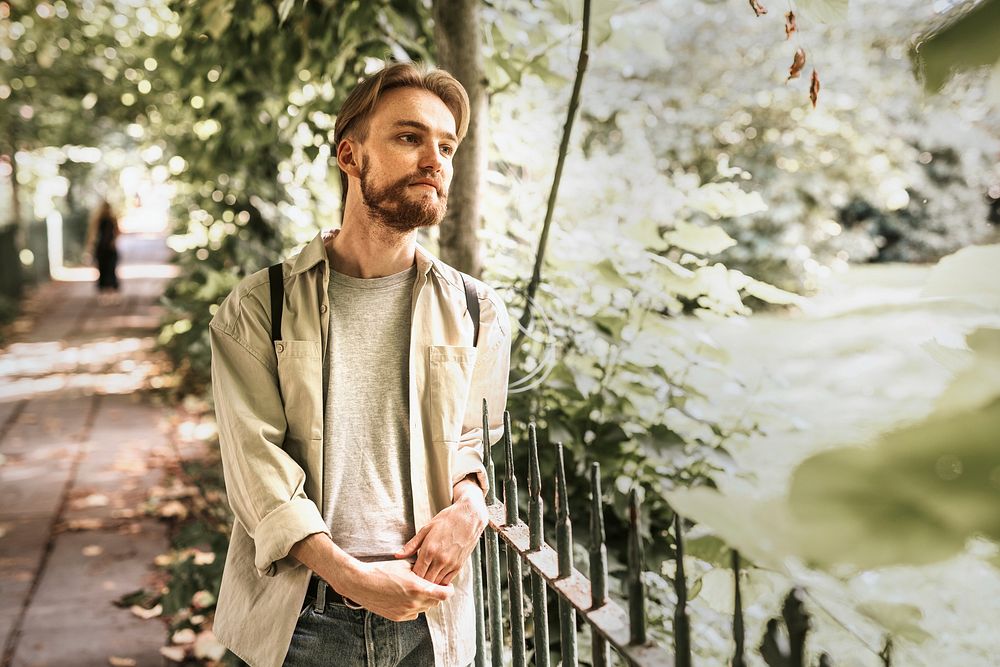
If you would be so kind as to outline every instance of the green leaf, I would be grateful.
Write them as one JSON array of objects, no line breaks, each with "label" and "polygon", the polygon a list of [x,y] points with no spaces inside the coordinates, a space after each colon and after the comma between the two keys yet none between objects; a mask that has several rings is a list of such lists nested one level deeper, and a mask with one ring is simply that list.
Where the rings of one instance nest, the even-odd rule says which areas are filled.
[{"label": "green leaf", "polygon": [[694,210],[702,212],[714,219],[739,217],[767,210],[767,206],[758,192],[744,192],[735,182],[722,182],[720,183],[707,183],[688,193],[687,198],[687,206]]},{"label": "green leaf", "polygon": [[929,297],[943,297],[968,301],[987,308],[1000,310],[1000,244],[967,247],[941,259],[931,271],[921,295]]},{"label": "green leaf", "polygon": [[799,304],[803,303],[803,298],[799,295],[781,289],[765,282],[751,279],[743,288],[746,293],[768,303],[779,305],[784,305]]},{"label": "green leaf", "polygon": [[259,35],[269,28],[273,21],[273,11],[267,4],[259,4],[255,7],[253,18],[249,23],[249,28],[254,35]]},{"label": "green leaf", "polygon": [[919,607],[908,604],[877,601],[869,601],[859,605],[858,609],[881,625],[893,635],[917,642],[921,642],[932,637],[921,625],[923,614]]},{"label": "green leaf", "polygon": [[803,543],[810,559],[825,564],[846,563],[865,568],[896,564],[924,564],[947,558],[962,550],[968,538],[979,534],[995,540],[1000,539],[1000,450],[997,446],[997,435],[1000,431],[1000,400],[979,410],[935,417],[887,435],[871,448],[843,448],[814,455],[799,466],[793,475],[789,500],[798,523],[812,527],[811,539]]},{"label": "green leaf", "polygon": [[1000,397],[1000,329],[981,328],[976,330],[967,337],[967,343],[972,353],[971,360],[966,360],[966,367],[956,374],[951,383],[938,399],[935,410],[940,414],[979,408]]},{"label": "green leaf", "polygon": [[786,504],[777,499],[762,500],[741,494],[724,494],[711,489],[700,487],[696,488],[678,488],[664,494],[671,507],[683,517],[706,525],[731,547],[759,565],[781,571],[783,567],[782,562],[785,557],[795,555],[798,551],[797,540],[792,530],[792,525]]},{"label": "green leaf", "polygon": [[944,27],[936,26],[934,30],[915,40],[911,55],[923,79],[926,89],[933,92],[940,90],[952,75],[958,71],[1000,64],[1000,40],[997,27],[1000,23],[1000,0],[984,0],[977,3],[972,2],[954,3],[948,11],[950,18],[946,18]]},{"label": "green leaf", "polygon": [[717,254],[736,244],[735,240],[730,237],[722,228],[717,226],[705,227],[682,221],[678,221],[674,230],[666,233],[664,237],[667,242],[676,247],[695,253],[704,255],[709,254]]},{"label": "green leaf", "polygon": [[295,4],[295,0],[281,0],[281,1],[278,7],[279,21],[279,25],[283,25]]},{"label": "green leaf", "polygon": [[671,450],[679,450],[683,448],[685,441],[681,436],[664,425],[657,424],[652,426],[647,434],[637,437],[637,441],[640,445],[643,451],[654,456],[662,456],[666,454]]},{"label": "green leaf", "polygon": [[620,273],[615,265],[609,259],[605,259],[594,266],[598,274],[605,283],[613,287],[628,287],[629,283]]},{"label": "green leaf", "polygon": [[227,0],[212,0],[204,5],[202,11],[206,21],[205,31],[211,35],[213,39],[218,40],[228,27],[232,20],[232,3]]},{"label": "green leaf", "polygon": [[843,22],[847,17],[848,7],[849,3],[848,0],[798,0],[795,4],[797,8],[802,15],[814,21],[830,24]]}]

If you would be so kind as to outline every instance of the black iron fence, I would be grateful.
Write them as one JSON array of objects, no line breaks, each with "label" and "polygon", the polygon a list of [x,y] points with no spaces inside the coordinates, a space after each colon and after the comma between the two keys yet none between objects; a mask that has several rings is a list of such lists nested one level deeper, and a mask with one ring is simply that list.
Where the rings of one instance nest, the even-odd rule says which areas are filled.
[{"label": "black iron fence", "polygon": [[[483,402],[483,424],[486,468],[491,486],[487,498],[491,520],[473,554],[478,649],[475,666],[528,665],[525,605],[530,602],[533,648],[531,665],[549,667],[548,590],[558,598],[560,665],[574,667],[578,664],[577,616],[590,626],[592,635],[590,665],[604,667],[612,664],[612,651],[628,664],[637,667],[690,667],[692,663],[691,630],[688,613],[688,593],[684,568],[684,520],[675,513],[673,519],[676,572],[673,583],[677,601],[672,615],[673,647],[658,646],[647,637],[643,547],[640,531],[640,497],[634,488],[629,496],[628,573],[626,583],[627,610],[609,597],[600,468],[598,462],[590,465],[589,579],[573,566],[573,526],[569,511],[562,445],[556,443],[555,489],[556,549],[545,543],[543,528],[542,479],[534,424],[529,425],[527,437],[529,450],[528,523],[521,521],[509,413],[504,412],[504,452],[506,464],[503,485],[503,501],[497,500],[493,459],[488,440],[488,406]],[[769,620],[757,650],[769,667],[806,667],[806,641],[811,619],[804,607],[802,590],[792,589],[785,598],[780,617]],[[731,552],[731,566],[734,578],[733,653],[729,664],[734,667],[746,666],[746,643],[740,575],[741,565],[739,553]],[[506,549],[507,610],[502,607],[500,541]],[[891,667],[892,642],[888,637],[879,655],[884,666]],[[524,594],[524,567],[530,571],[530,595]],[[825,653],[819,656],[818,667],[828,667],[833,664]],[[504,633],[505,624],[510,629],[509,661]]]}]

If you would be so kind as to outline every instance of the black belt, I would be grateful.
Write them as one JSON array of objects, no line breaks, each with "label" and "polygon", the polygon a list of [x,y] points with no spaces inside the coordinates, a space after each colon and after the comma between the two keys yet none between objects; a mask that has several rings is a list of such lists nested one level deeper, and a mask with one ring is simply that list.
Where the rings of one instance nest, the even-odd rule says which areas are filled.
[{"label": "black belt", "polygon": [[350,608],[359,609],[363,607],[349,598],[347,598],[334,590],[322,579],[314,575],[310,579],[306,594],[306,599],[313,600],[317,610],[322,610],[326,605],[331,603],[344,605]]}]

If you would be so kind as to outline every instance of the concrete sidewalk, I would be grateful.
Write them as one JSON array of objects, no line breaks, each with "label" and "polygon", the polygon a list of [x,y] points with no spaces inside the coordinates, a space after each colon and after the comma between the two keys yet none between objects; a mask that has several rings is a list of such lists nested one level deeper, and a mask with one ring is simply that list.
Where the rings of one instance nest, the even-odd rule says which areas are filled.
[{"label": "concrete sidewalk", "polygon": [[153,558],[169,549],[166,528],[160,521],[142,516],[140,508],[152,486],[162,483],[164,461],[177,459],[167,435],[168,410],[149,399],[159,368],[152,350],[162,311],[156,303],[172,273],[163,239],[128,235],[120,237],[122,290],[115,300],[99,299],[89,269],[66,272],[63,280],[43,285],[29,297],[28,314],[0,354],[0,644],[3,667],[53,666],[164,665],[159,649],[165,644],[166,628],[160,620],[145,621],[112,603],[120,596],[153,583]]}]

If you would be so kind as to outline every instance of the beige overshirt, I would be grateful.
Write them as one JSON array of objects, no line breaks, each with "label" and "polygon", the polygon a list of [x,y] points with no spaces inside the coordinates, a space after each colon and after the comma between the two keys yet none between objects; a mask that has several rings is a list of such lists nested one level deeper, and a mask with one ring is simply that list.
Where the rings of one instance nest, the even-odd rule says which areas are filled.
[{"label": "beige overshirt", "polygon": [[[279,667],[283,662],[306,592],[310,571],[288,554],[292,546],[310,534],[329,532],[321,514],[323,469],[323,374],[329,326],[327,243],[337,231],[324,231],[282,265],[285,297],[280,341],[271,343],[269,275],[266,268],[243,279],[224,300],[210,323],[213,388],[227,496],[235,516],[215,617],[214,632],[221,642],[253,667]],[[494,290],[477,279],[481,328],[477,347],[473,347],[473,322],[468,313],[462,276],[418,244],[416,250],[417,275],[411,301],[411,337],[409,359],[410,475],[415,529],[419,529],[453,501],[453,484],[473,473],[485,491],[488,485],[483,464],[482,402],[485,397],[490,408],[489,443],[500,440],[508,383],[511,331],[506,309]],[[454,596],[426,612],[435,651],[435,667],[463,667],[472,661],[476,651],[471,567],[467,563],[453,580]]]}]

